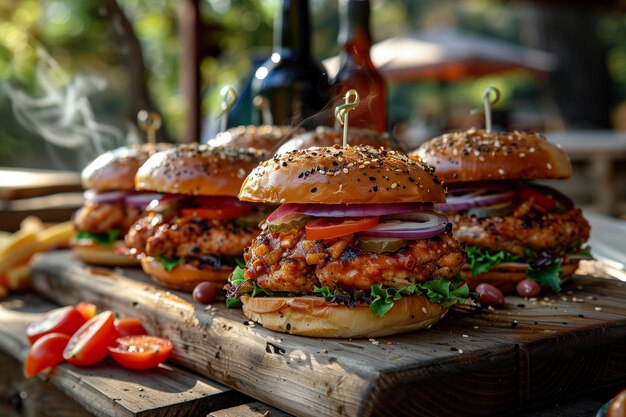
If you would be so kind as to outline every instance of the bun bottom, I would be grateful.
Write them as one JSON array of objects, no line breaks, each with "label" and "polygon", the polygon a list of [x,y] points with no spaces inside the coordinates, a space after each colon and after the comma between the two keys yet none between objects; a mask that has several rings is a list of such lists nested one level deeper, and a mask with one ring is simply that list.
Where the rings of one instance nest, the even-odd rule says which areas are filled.
[{"label": "bun bottom", "polygon": [[132,258],[118,251],[118,248],[122,247],[125,248],[124,242],[120,240],[115,242],[112,246],[108,247],[102,246],[89,240],[79,241],[72,239],[71,244],[80,259],[86,263],[93,265],[108,266],[139,266],[139,260]]},{"label": "bun bottom", "polygon": [[[495,286],[504,292],[516,292],[516,287],[518,282],[526,279],[526,271],[528,268],[528,264],[506,263],[491,267],[488,271],[481,273],[476,276],[472,275],[470,266],[467,264],[463,266],[461,273],[470,290],[474,290],[477,285],[481,283],[488,283]],[[578,267],[579,261],[578,259],[565,258],[561,266],[562,272],[560,278],[562,283],[566,281],[572,276]]]},{"label": "bun bottom", "polygon": [[378,317],[371,312],[368,305],[358,305],[354,307],[331,303],[320,297],[313,296],[288,298],[284,297],[256,297],[242,296],[243,312],[248,318],[271,330],[287,333],[313,337],[342,338],[379,337],[426,328],[443,318],[449,308],[429,302],[425,296],[408,296],[396,301],[394,307],[382,317]]},{"label": "bun bottom", "polygon": [[189,264],[185,263],[180,264],[170,271],[166,271],[161,262],[150,256],[146,256],[141,259],[141,265],[145,273],[151,276],[153,281],[163,286],[171,289],[192,292],[196,285],[205,281],[225,282],[233,269],[232,267],[224,267],[217,269],[208,268],[206,269],[199,269]]}]

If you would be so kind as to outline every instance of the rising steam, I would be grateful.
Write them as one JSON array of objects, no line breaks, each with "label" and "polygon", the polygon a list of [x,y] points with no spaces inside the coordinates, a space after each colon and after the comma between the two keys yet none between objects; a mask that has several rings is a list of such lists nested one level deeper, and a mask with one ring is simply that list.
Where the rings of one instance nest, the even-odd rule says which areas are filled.
[{"label": "rising steam", "polygon": [[93,75],[78,75],[72,79],[44,49],[37,48],[38,62],[35,72],[35,87],[36,95],[30,95],[21,88],[7,83],[4,88],[10,100],[15,117],[24,128],[44,139],[49,146],[51,157],[65,168],[69,165],[56,155],[59,148],[71,149],[78,153],[78,157],[83,165],[105,151],[127,144],[139,143],[139,136],[135,127],[130,122],[126,133],[115,127],[97,122],[88,97],[106,89],[106,80]]}]

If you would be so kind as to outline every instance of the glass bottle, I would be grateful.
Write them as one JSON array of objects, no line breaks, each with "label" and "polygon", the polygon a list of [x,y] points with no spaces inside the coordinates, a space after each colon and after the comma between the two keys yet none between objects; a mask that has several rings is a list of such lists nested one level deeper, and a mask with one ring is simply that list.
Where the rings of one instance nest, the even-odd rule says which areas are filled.
[{"label": "glass bottle", "polygon": [[387,131],[387,110],[385,81],[372,62],[370,55],[372,40],[370,29],[370,0],[339,0],[339,6],[340,28],[337,42],[341,45],[340,60],[340,67],[337,74],[331,83],[331,92],[333,99],[333,105],[341,104],[347,91],[352,88],[357,90],[361,99],[359,106],[350,113],[350,126],[370,129],[379,132]]},{"label": "glass bottle", "polygon": [[[330,96],[328,78],[321,65],[314,60],[311,50],[311,26],[308,0],[282,0],[280,9],[274,25],[274,50],[270,58],[256,71],[252,86],[253,98],[259,96],[265,97],[269,102],[273,125],[300,125],[304,127],[314,127],[321,124],[329,124],[332,116],[328,116],[329,111],[319,114],[329,103]],[[256,124],[263,123],[262,112],[255,109],[253,119]]]}]

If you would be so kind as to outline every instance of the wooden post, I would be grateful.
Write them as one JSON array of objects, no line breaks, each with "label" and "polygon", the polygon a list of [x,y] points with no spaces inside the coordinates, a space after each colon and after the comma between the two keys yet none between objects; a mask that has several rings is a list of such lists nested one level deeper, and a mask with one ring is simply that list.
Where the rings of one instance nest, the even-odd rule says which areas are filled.
[{"label": "wooden post", "polygon": [[187,106],[186,115],[185,132],[181,141],[186,143],[200,141],[201,120],[200,117],[200,68],[201,52],[200,37],[202,31],[199,6],[198,0],[181,0],[179,8],[178,19],[178,24],[180,33],[182,54],[181,59],[180,82]]}]

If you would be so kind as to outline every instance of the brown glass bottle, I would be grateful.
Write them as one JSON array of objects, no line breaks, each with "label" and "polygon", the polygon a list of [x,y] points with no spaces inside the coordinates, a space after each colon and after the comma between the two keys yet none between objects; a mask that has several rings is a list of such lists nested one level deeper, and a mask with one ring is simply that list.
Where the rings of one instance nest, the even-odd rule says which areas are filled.
[{"label": "brown glass bottle", "polygon": [[[274,25],[274,50],[271,57],[256,71],[252,86],[253,98],[260,95],[268,99],[274,124],[289,125],[301,125],[309,127],[330,123],[331,117],[318,115],[320,111],[328,105],[330,98],[329,84],[327,76],[321,65],[313,59],[311,48],[311,41],[309,7],[308,0],[282,0],[280,9]],[[253,122],[259,125],[262,121],[261,113],[255,110],[253,114]]]},{"label": "brown glass bottle", "polygon": [[340,28],[338,38],[338,42],[341,46],[339,71],[331,83],[331,92],[334,105],[342,103],[346,92],[350,89],[357,89],[361,99],[360,105],[350,113],[349,126],[354,127],[367,128],[379,132],[387,131],[387,110],[385,81],[373,64],[370,55],[372,40],[369,23],[370,17],[370,0],[339,0]]}]

